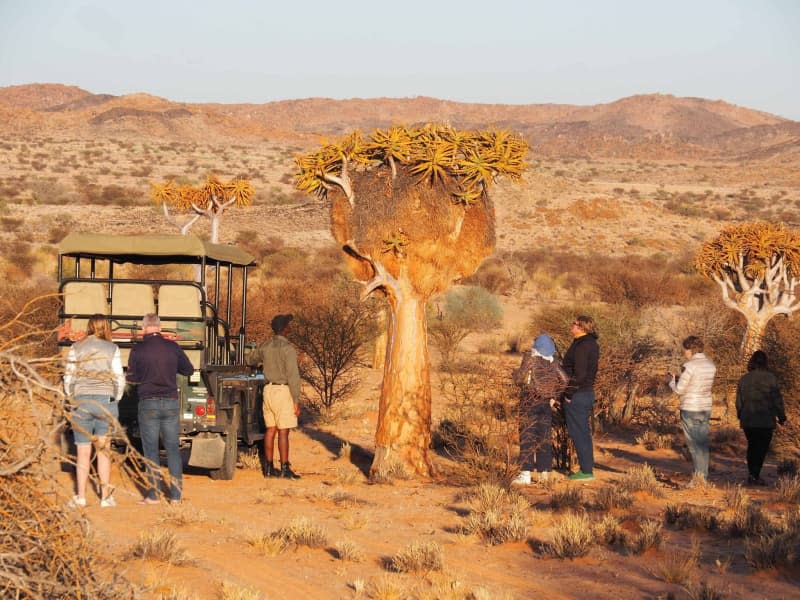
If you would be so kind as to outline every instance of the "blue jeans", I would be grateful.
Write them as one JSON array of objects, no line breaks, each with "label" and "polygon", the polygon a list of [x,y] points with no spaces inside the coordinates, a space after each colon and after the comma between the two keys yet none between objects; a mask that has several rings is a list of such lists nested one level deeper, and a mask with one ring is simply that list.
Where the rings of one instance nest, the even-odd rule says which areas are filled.
[{"label": "blue jeans", "polygon": [[115,428],[114,424],[119,418],[117,402],[112,402],[112,398],[107,395],[87,395],[75,396],[76,408],[72,414],[72,425],[75,444],[90,444],[93,436],[102,437]]},{"label": "blue jeans", "polygon": [[593,390],[576,392],[572,397],[570,402],[564,402],[564,411],[568,432],[574,444],[577,454],[580,471],[587,473],[593,473],[593,448],[590,421],[595,394]]},{"label": "blue jeans", "polygon": [[709,429],[710,411],[690,411],[680,410],[680,415],[681,423],[693,461],[694,472],[702,475],[707,478],[708,474],[709,460],[709,442],[708,437]]},{"label": "blue jeans", "polygon": [[179,400],[175,398],[148,398],[139,401],[138,410],[138,417],[144,457],[153,463],[147,465],[149,488],[146,496],[152,499],[157,499],[157,486],[155,466],[160,465],[159,454],[159,435],[166,451],[168,468],[170,476],[170,487],[169,491],[171,499],[180,500],[182,491],[182,460],[179,448]]}]

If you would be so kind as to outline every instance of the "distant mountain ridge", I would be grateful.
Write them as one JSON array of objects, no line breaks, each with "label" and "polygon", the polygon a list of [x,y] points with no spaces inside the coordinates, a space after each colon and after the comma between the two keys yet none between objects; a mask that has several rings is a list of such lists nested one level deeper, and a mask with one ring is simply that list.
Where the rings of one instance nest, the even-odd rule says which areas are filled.
[{"label": "distant mountain ridge", "polygon": [[536,151],[544,155],[648,158],[709,157],[768,159],[800,155],[800,122],[716,100],[677,97],[663,94],[636,95],[605,104],[582,106],[559,104],[507,105],[464,103],[425,97],[333,100],[318,98],[279,101],[260,104],[178,103],[146,94],[123,95],[95,94],[77,87],[58,84],[33,84],[0,88],[0,134],[88,137],[152,137],[201,142],[239,141],[245,143],[269,140],[294,141],[304,144],[318,141],[320,137],[334,138],[356,128],[367,132],[377,127],[433,121],[464,128],[505,127],[526,135]]}]

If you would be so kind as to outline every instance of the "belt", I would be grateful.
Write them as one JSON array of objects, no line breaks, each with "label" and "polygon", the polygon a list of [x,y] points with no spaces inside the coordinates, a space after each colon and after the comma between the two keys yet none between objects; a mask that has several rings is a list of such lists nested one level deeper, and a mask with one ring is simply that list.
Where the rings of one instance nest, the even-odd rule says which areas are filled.
[{"label": "belt", "polygon": [[269,382],[265,382],[265,385],[271,385],[284,386],[289,384],[287,383]]}]

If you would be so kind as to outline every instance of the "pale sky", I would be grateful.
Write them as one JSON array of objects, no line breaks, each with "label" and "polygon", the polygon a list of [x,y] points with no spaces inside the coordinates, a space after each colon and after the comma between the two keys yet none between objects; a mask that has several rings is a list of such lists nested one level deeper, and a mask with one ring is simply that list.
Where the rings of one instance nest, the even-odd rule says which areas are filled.
[{"label": "pale sky", "polygon": [[173,101],[243,103],[314,97],[355,98],[427,96],[466,102],[521,104],[555,103],[590,104],[609,102],[630,95],[655,92],[718,99],[800,121],[800,0],[397,0],[281,0],[0,0],[0,86],[34,83],[64,83],[96,93],[124,94],[144,91]]}]

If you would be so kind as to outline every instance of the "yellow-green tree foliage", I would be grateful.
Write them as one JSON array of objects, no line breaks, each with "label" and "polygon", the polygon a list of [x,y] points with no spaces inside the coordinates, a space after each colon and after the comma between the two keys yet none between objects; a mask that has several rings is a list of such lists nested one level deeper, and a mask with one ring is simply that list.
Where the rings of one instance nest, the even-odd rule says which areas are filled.
[{"label": "yellow-green tree foliage", "polygon": [[715,281],[720,287],[724,303],[743,314],[747,321],[748,328],[743,341],[743,352],[746,358],[760,346],[768,323],[775,315],[789,315],[800,308],[800,301],[796,294],[800,276],[800,234],[787,228],[782,224],[763,222],[752,222],[726,227],[714,238],[704,243],[695,260],[695,268],[703,275]]}]

